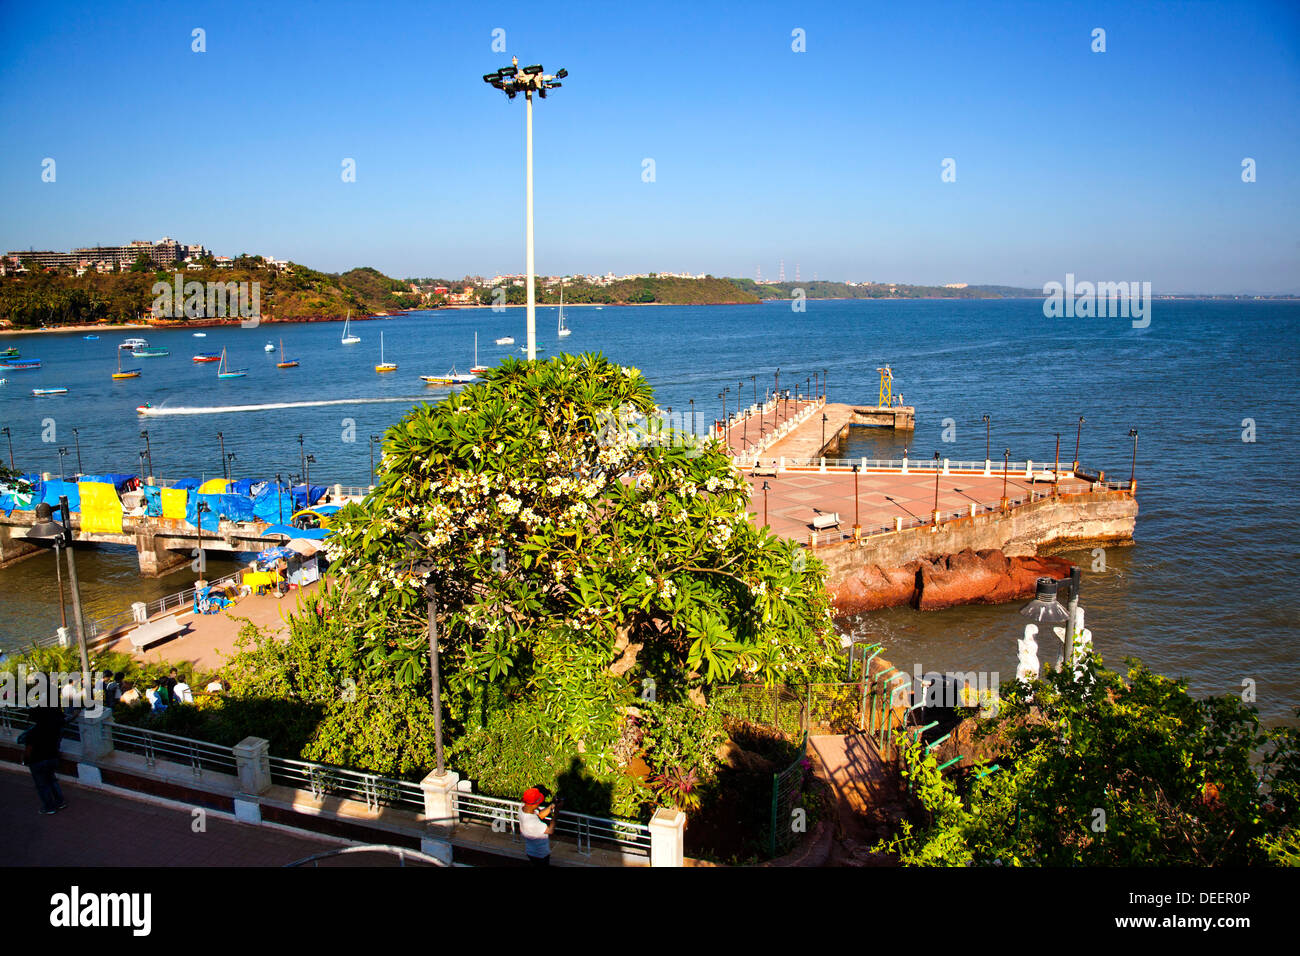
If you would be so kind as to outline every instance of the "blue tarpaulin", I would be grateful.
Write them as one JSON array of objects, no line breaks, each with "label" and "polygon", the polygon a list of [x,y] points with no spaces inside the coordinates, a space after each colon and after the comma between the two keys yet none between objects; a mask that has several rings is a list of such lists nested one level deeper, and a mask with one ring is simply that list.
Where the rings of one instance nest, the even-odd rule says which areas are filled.
[{"label": "blue tarpaulin", "polygon": [[177,490],[196,490],[202,483],[199,479],[187,478],[174,482],[170,487]]},{"label": "blue tarpaulin", "polygon": [[299,529],[296,529],[291,526],[282,524],[275,524],[268,527],[261,533],[266,536],[275,535],[284,535],[290,538],[299,536]]},{"label": "blue tarpaulin", "polygon": [[102,475],[83,475],[79,477],[79,482],[99,482],[112,484],[119,493],[125,490],[137,477],[136,475],[120,473],[111,473]]},{"label": "blue tarpaulin", "polygon": [[52,480],[43,483],[41,501],[55,507],[59,505],[61,496],[66,496],[69,501],[69,507],[74,512],[80,512],[80,495],[77,483],[60,480]]},{"label": "blue tarpaulin", "polygon": [[144,496],[146,509],[146,515],[150,517],[162,517],[161,488],[157,486],[150,485],[146,485],[142,488]]},{"label": "blue tarpaulin", "polygon": [[327,490],[326,486],[308,486],[300,484],[293,487],[292,493],[295,504],[295,511],[309,507],[322,498]]},{"label": "blue tarpaulin", "polygon": [[253,509],[255,517],[259,520],[267,522],[288,521],[296,510],[294,500],[288,492],[283,490],[278,492],[274,484],[270,484],[258,495],[253,500]]}]

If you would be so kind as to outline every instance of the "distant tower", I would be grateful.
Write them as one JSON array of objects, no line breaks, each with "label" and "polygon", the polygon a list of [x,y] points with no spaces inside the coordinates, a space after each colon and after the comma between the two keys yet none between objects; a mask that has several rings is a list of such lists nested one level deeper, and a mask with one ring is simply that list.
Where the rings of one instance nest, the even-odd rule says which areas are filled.
[{"label": "distant tower", "polygon": [[780,261],[779,278],[780,283],[785,283],[784,262],[782,258]]},{"label": "distant tower", "polygon": [[756,284],[762,284],[762,277],[761,264],[756,269]]},{"label": "distant tower", "polygon": [[798,262],[796,263],[795,280],[796,283],[800,281],[800,267]]},{"label": "distant tower", "polygon": [[881,407],[888,407],[892,405],[893,374],[890,365],[877,368],[877,371],[880,375],[880,388],[878,405]]}]

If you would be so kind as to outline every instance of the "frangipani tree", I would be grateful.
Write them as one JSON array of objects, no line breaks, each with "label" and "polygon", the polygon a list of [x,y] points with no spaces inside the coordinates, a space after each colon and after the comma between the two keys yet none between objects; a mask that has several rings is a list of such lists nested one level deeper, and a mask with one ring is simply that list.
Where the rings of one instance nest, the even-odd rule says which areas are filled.
[{"label": "frangipani tree", "polygon": [[563,356],[533,364],[508,359],[484,379],[437,404],[417,407],[386,433],[378,484],[361,509],[345,509],[328,547],[342,586],[330,591],[328,617],[363,633],[368,665],[420,693],[427,684],[426,584],[437,590],[443,678],[462,707],[496,683],[521,686],[551,718],[556,736],[581,741],[591,754],[604,751],[617,732],[627,706],[653,686],[659,697],[679,698],[705,683],[742,679],[769,682],[802,680],[832,663],[830,610],[820,565],[800,547],[755,527],[747,515],[749,486],[718,442],[652,427],[658,416],[650,388],[640,372],[595,355]]}]

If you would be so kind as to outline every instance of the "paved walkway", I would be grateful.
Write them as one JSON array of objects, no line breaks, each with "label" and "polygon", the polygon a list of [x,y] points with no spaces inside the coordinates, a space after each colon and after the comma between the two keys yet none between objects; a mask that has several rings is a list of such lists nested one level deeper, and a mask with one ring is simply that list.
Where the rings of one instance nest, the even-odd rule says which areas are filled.
[{"label": "paved walkway", "polygon": [[130,653],[138,659],[150,662],[190,663],[199,671],[212,671],[221,667],[233,652],[236,638],[246,618],[264,630],[287,638],[287,617],[296,612],[300,595],[305,599],[311,599],[320,585],[319,580],[300,590],[294,589],[281,599],[271,595],[249,595],[216,615],[196,615],[189,611],[175,615],[179,621],[188,625],[187,631],[179,636],[139,652],[135,651],[127,637],[120,638],[109,645],[109,650]]},{"label": "paved walkway", "polygon": [[[60,775],[59,780],[68,808],[53,815],[40,815],[34,785],[28,769],[0,763],[0,832],[5,835],[0,847],[0,864],[23,866],[279,866],[349,844],[326,837],[300,836],[274,827],[245,825],[215,811],[206,811],[205,832],[194,832],[192,809],[172,803],[132,798],[86,786]],[[363,854],[358,856],[375,864],[374,854]]]},{"label": "paved walkway", "polygon": [[[752,455],[754,446],[761,440],[766,438],[780,425],[797,417],[799,413],[816,402],[809,400],[791,401],[777,401],[734,422],[727,430],[727,443],[730,453],[734,456]],[[800,429],[782,439],[778,444],[785,445],[797,434],[801,434],[805,429]],[[820,428],[820,414],[815,418]],[[770,450],[764,450],[763,457],[767,456]],[[729,409],[728,415],[733,414],[735,410]],[[831,433],[828,426],[828,441]]]},{"label": "paved walkway", "polygon": [[815,735],[809,737],[810,752],[822,778],[830,784],[839,826],[832,865],[878,865],[885,862],[884,857],[869,852],[869,848],[887,833],[902,812],[896,776],[887,769],[863,734],[846,735]]},{"label": "paved walkway", "polygon": [[[840,514],[839,532],[851,532],[855,514],[855,475],[850,472],[789,472],[773,477],[749,476],[752,489],[750,512],[761,525],[765,512],[763,485],[770,486],[766,496],[766,520],[776,534],[807,542],[812,521],[818,512]],[[929,520],[935,504],[936,477],[933,471],[928,473],[858,474],[857,479],[857,509],[863,535],[893,528],[895,516],[902,516],[906,528],[916,519]],[[997,507],[1003,494],[1003,477],[1000,473],[987,477],[977,474],[939,476],[939,511],[950,518],[955,511],[968,515],[970,503]],[[1022,473],[1009,475],[1006,484],[1007,496],[1013,500],[1029,494],[1031,483]],[[1072,479],[1060,482],[1061,493],[1086,491],[1089,486],[1083,481]],[[1050,483],[1038,482],[1033,489],[1039,493],[1050,491]]]}]

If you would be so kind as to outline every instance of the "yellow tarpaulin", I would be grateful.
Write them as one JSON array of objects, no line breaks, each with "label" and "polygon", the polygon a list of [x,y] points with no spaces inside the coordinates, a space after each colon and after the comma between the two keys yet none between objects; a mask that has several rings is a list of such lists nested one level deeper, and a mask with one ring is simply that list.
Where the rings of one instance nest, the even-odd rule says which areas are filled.
[{"label": "yellow tarpaulin", "polygon": [[103,482],[80,482],[79,486],[81,509],[81,531],[89,533],[122,533],[123,509],[114,485]]},{"label": "yellow tarpaulin", "polygon": [[226,493],[229,482],[225,479],[217,479],[213,478],[203,483],[198,489],[198,493],[205,494],[222,494]]},{"label": "yellow tarpaulin", "polygon": [[165,518],[182,520],[186,519],[186,513],[188,492],[183,489],[162,488],[160,493],[162,514]]}]

